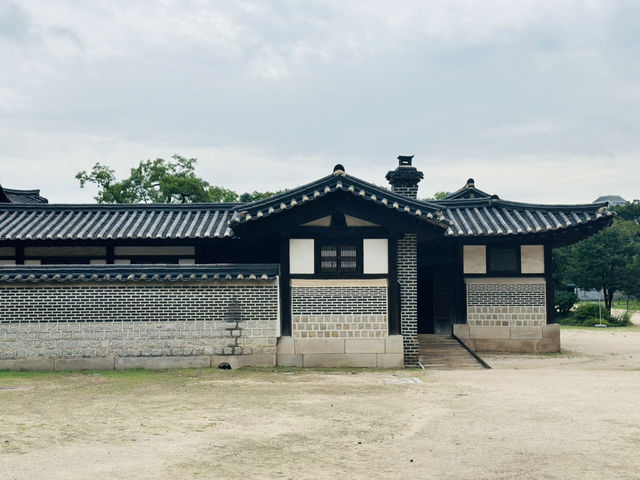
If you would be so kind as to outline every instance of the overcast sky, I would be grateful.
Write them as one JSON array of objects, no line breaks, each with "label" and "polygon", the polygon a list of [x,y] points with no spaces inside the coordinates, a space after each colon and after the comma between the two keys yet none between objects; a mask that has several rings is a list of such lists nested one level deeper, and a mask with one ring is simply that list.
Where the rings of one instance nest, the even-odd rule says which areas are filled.
[{"label": "overcast sky", "polygon": [[640,1],[375,1],[181,1],[177,2],[105,1],[0,0],[0,184],[12,188],[39,188],[51,202],[90,202],[96,191],[80,189],[74,174],[101,161],[123,176],[141,160],[178,154],[199,159],[198,174],[211,183],[242,191],[294,187],[330,173],[335,163],[344,163],[347,173],[384,186],[384,174],[397,165],[396,155],[415,155],[414,164],[425,173],[419,195],[456,190],[473,176],[478,187],[507,199],[551,203],[591,202],[599,195],[619,194],[627,199],[640,198]]}]

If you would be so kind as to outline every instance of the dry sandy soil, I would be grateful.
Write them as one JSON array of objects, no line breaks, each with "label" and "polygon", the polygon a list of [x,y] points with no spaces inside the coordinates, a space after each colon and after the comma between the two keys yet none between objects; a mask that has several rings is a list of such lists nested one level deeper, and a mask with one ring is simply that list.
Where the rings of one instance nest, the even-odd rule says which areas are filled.
[{"label": "dry sandy soil", "polygon": [[[192,370],[153,372],[33,373],[0,373],[0,479],[104,479],[257,478],[361,479],[382,478],[454,479],[640,479],[640,327],[626,329],[592,330],[570,329],[562,330],[563,354],[532,356],[494,355],[485,357],[494,369],[447,371],[354,371]],[[423,382],[402,384],[416,377]]]}]

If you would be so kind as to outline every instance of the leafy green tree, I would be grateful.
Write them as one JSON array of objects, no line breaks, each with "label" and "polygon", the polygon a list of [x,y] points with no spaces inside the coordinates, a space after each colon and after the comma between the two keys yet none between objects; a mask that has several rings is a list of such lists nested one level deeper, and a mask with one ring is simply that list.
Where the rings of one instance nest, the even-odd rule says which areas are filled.
[{"label": "leafy green tree", "polygon": [[219,186],[212,185],[195,174],[196,159],[173,155],[171,160],[159,159],[141,161],[137,167],[131,169],[129,177],[117,182],[114,170],[104,164],[96,163],[89,172],[85,171],[78,172],[76,176],[82,189],[88,183],[97,184],[99,191],[95,198],[98,203],[173,203],[254,201],[274,195],[272,192],[259,192],[245,193],[240,196],[232,190]]},{"label": "leafy green tree", "polygon": [[423,200],[430,201],[436,201],[441,200],[445,198],[448,192],[440,191],[438,192],[437,192],[432,196],[425,199]]},{"label": "leafy green tree", "polygon": [[614,293],[629,288],[634,282],[632,265],[636,262],[640,253],[640,226],[633,222],[620,220],[616,220],[612,226],[572,246],[561,249],[555,251],[556,269],[564,279],[574,281],[577,287],[585,289],[603,289],[606,309],[610,311]]},{"label": "leafy green tree", "polygon": [[628,221],[632,221],[636,223],[640,223],[640,200],[635,200],[624,205],[617,206],[613,208],[617,215],[620,220]]},{"label": "leafy green tree", "polygon": [[626,295],[640,299],[640,254],[637,254],[634,259],[633,263],[628,266],[628,271],[623,282],[622,290]]},{"label": "leafy green tree", "polygon": [[267,191],[263,192],[254,191],[250,193],[251,192],[246,192],[240,195],[239,200],[241,202],[253,202],[268,198],[278,194],[284,192],[284,190],[279,190],[281,191],[271,192]]}]

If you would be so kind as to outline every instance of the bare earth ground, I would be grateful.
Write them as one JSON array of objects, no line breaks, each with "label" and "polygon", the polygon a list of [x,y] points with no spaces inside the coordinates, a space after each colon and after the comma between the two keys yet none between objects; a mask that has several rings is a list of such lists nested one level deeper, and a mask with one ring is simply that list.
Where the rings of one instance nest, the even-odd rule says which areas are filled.
[{"label": "bare earth ground", "polygon": [[[359,479],[382,478],[455,479],[639,479],[640,471],[640,328],[599,330],[565,329],[561,333],[565,354],[532,356],[494,355],[485,357],[494,369],[459,371],[310,371],[236,370],[195,370],[70,373],[0,373],[0,479],[96,479],[265,478]],[[413,376],[423,383],[401,384]]]}]

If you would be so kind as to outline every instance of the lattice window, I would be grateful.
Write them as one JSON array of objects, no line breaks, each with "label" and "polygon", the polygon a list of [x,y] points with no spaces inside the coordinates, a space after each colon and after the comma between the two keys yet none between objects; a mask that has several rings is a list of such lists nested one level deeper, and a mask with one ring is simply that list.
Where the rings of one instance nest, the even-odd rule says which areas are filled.
[{"label": "lattice window", "polygon": [[359,258],[357,246],[352,244],[323,244],[320,249],[320,269],[321,273],[332,274],[356,274],[359,270],[358,258]]}]

